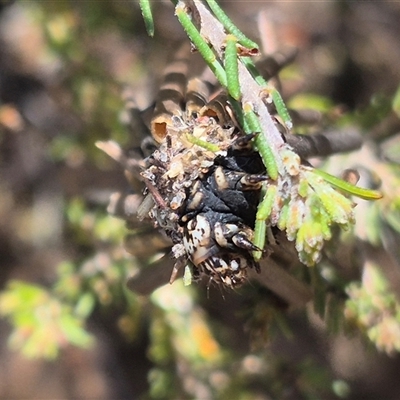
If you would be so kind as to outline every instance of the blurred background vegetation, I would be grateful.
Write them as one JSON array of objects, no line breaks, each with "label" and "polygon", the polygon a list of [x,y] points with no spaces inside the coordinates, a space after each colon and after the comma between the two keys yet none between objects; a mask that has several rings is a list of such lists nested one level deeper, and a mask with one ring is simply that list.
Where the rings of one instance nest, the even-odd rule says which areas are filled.
[{"label": "blurred background vegetation", "polygon": [[[126,290],[126,278],[137,271],[142,260],[126,253],[122,246],[125,231],[124,222],[106,215],[109,194],[128,187],[119,167],[93,146],[97,140],[113,139],[125,146],[130,143],[122,93],[128,84],[142,109],[151,104],[163,68],[184,36],[169,1],[153,2],[156,31],[154,39],[148,38],[136,1],[2,1],[0,8],[0,244],[0,314],[0,398],[5,399],[134,399],[138,398],[255,399],[396,399],[400,397],[400,356],[400,256],[399,252],[400,214],[399,172],[400,154],[400,45],[400,4],[392,1],[370,2],[339,1],[321,2],[219,2],[241,29],[271,50],[290,45],[299,48],[299,57],[282,75],[283,94],[293,108],[311,108],[323,112],[322,126],[356,125],[364,134],[367,146],[353,155],[331,157],[323,166],[335,173],[353,166],[365,174],[364,185],[381,181],[385,199],[373,204],[357,200],[357,224],[339,253],[332,247],[329,262],[321,264],[323,297],[341,298],[319,313],[313,306],[290,313],[283,319],[266,288],[248,285],[238,292],[222,292],[197,285],[186,287],[179,281],[155,291],[151,296],[139,296]],[[269,23],[257,24],[263,17]]]}]

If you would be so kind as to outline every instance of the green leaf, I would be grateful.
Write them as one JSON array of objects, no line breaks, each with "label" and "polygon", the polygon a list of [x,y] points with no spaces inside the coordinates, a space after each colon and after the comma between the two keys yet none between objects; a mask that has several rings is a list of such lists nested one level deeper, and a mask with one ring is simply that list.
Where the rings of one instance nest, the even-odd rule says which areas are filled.
[{"label": "green leaf", "polygon": [[357,197],[367,200],[378,200],[384,196],[378,191],[373,190],[359,187],[352,184],[334,176],[324,171],[317,169],[313,169],[313,173],[320,176],[333,186]]},{"label": "green leaf", "polygon": [[139,0],[140,6],[145,24],[146,30],[149,36],[153,37],[154,35],[154,22],[149,0]]},{"label": "green leaf", "polygon": [[227,85],[229,94],[236,100],[239,100],[241,96],[241,91],[239,82],[238,69],[237,41],[236,37],[233,35],[228,35],[226,39],[225,60],[224,59],[225,68],[227,76]]}]

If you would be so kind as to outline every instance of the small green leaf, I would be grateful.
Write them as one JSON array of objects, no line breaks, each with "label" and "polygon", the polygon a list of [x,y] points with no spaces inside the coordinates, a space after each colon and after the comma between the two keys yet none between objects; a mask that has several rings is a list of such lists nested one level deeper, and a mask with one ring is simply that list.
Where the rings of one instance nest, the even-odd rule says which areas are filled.
[{"label": "small green leaf", "polygon": [[[272,209],[276,196],[278,190],[276,186],[270,185],[267,189],[265,194],[262,200],[259,204],[256,216],[255,228],[254,233],[253,244],[259,248],[259,249],[263,249],[265,245],[266,232],[267,222],[266,222],[271,213]],[[254,259],[257,261],[262,257],[262,251],[254,251],[253,254]]]},{"label": "small green leaf", "polygon": [[153,37],[154,35],[154,22],[149,0],[139,0],[140,6],[145,24],[146,30],[149,36]]},{"label": "small green leaf", "polygon": [[237,38],[233,35],[228,35],[226,39],[225,59],[224,60],[225,68],[227,76],[227,85],[229,94],[236,100],[239,100],[241,96],[241,91],[239,82],[238,67],[237,42]]},{"label": "small green leaf", "polygon": [[[261,220],[256,220],[255,225],[254,235],[253,242],[254,245],[262,249],[265,245],[266,231],[267,225],[266,227],[266,222]],[[260,260],[262,256],[262,251],[253,251],[253,256],[256,261]]]},{"label": "small green leaf", "polygon": [[378,200],[384,196],[379,192],[374,190],[358,187],[349,183],[326,172],[318,169],[313,169],[312,172],[320,176],[333,186],[346,192],[357,197],[367,200]]},{"label": "small green leaf", "polygon": [[260,203],[259,203],[257,212],[256,219],[265,221],[270,216],[272,209],[278,190],[276,186],[274,185],[269,185],[266,191],[266,193],[264,197]]},{"label": "small green leaf", "polygon": [[227,86],[227,79],[226,74],[224,69],[217,59],[214,53],[191,20],[182,6],[177,6],[175,12],[176,16],[184,29],[189,38],[207,63],[222,86],[226,88]]},{"label": "small green leaf", "polygon": [[191,134],[187,133],[185,137],[191,143],[201,147],[212,152],[216,153],[221,150],[219,146],[215,144],[211,143],[208,142],[200,139]]},{"label": "small green leaf", "polygon": [[248,133],[260,132],[260,134],[256,137],[255,141],[257,149],[259,152],[265,166],[267,170],[268,175],[275,181],[278,177],[278,169],[276,161],[271,149],[266,139],[262,133],[262,129],[260,125],[259,118],[253,110],[252,105],[247,103],[243,106],[244,113],[244,117],[251,132],[246,132]]},{"label": "small green leaf", "polygon": [[272,88],[271,93],[272,99],[279,116],[280,116],[285,125],[289,130],[293,128],[293,124],[291,118],[284,102],[279,92],[274,88]]}]

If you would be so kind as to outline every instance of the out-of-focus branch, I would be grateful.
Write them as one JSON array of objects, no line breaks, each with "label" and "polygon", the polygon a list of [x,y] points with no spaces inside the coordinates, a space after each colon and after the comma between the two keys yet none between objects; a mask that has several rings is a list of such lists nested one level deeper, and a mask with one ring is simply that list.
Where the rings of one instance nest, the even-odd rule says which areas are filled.
[{"label": "out-of-focus branch", "polygon": [[294,149],[299,156],[305,159],[312,157],[323,157],[342,152],[347,152],[359,149],[362,145],[363,140],[361,134],[355,130],[347,130],[341,131],[333,130],[327,132],[309,135],[302,135],[284,134],[285,139],[290,146]]},{"label": "out-of-focus branch", "polygon": [[267,258],[260,261],[261,272],[258,273],[252,269],[249,270],[249,279],[257,281],[275,293],[287,303],[290,309],[304,307],[312,298],[312,289],[295,278],[278,265],[275,261],[269,258]]}]

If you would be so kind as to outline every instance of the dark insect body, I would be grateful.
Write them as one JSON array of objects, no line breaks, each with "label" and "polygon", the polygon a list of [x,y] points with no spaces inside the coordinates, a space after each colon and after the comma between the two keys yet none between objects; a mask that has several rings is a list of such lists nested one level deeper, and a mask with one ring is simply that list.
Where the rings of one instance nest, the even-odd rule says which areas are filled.
[{"label": "dark insect body", "polygon": [[[229,287],[236,287],[244,283],[247,277],[247,268],[259,268],[252,255],[252,251],[261,250],[252,244],[254,223],[257,206],[259,202],[262,183],[266,180],[265,169],[259,156],[252,148],[251,141],[255,135],[245,135],[230,127],[222,127],[215,118],[191,113],[187,117],[173,118],[174,126],[167,126],[165,138],[154,153],[145,160],[146,167],[142,174],[146,182],[150,182],[164,201],[164,205],[160,204],[156,199],[149,213],[157,227],[164,229],[172,239],[174,245],[172,251],[179,267],[188,262],[192,265],[194,279],[207,275],[212,282]],[[217,146],[214,152],[209,149],[210,145]]]}]

